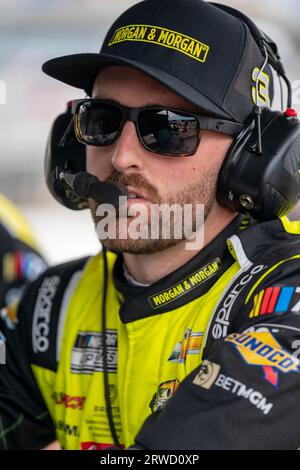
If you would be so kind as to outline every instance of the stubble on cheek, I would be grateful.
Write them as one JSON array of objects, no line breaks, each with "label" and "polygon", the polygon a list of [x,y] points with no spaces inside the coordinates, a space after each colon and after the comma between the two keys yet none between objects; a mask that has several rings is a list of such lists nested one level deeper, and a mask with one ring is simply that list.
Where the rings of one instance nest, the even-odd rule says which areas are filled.
[{"label": "stubble on cheek", "polygon": [[[193,209],[192,228],[194,232],[200,228],[196,219],[196,204],[202,204],[204,207],[204,221],[208,216],[212,208],[216,195],[216,189],[217,181],[220,165],[215,165],[197,182],[176,193],[167,193],[164,197],[158,196],[158,192],[155,189],[152,194],[156,199],[156,204],[166,204],[170,206],[177,204],[184,210],[185,203],[191,205]],[[129,233],[124,240],[118,236],[120,229],[120,219],[115,217],[116,236],[113,238],[107,237],[103,239],[98,235],[103,244],[109,249],[117,251],[139,254],[147,254],[157,252],[177,244],[185,237],[183,231],[181,239],[175,238],[174,221],[174,217],[171,216],[170,223],[170,237],[166,239],[162,237],[162,223],[158,229],[159,238],[151,238],[151,229],[150,225],[151,217],[149,217],[148,238],[131,239]],[[96,226],[105,216],[99,217],[97,214],[98,204],[94,201],[90,199],[89,206]],[[130,182],[130,183],[133,187],[140,188],[145,194],[149,195],[149,185],[147,184],[145,189],[140,182]],[[126,178],[120,178],[115,175],[115,181],[120,182],[127,183]],[[122,219],[121,224],[127,223],[128,228],[132,220],[127,216],[127,220]]]}]

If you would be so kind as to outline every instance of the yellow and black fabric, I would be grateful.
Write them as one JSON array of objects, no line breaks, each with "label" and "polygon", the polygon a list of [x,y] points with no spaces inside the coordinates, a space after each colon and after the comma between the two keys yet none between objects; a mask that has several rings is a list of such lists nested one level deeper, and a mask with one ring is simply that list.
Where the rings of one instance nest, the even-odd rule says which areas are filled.
[{"label": "yellow and black fabric", "polygon": [[41,251],[34,235],[26,220],[16,207],[4,195],[0,193],[0,290],[0,307],[10,303],[20,295],[26,283],[35,279],[47,266],[41,255]]},{"label": "yellow and black fabric", "polygon": [[[129,285],[124,275],[122,254],[108,253],[107,308],[105,343],[107,351],[110,396],[114,421],[120,442],[125,448],[164,449],[297,449],[300,441],[299,397],[300,387],[299,363],[300,339],[300,222],[291,222],[286,218],[246,225],[238,215],[214,240],[182,267],[147,287]],[[0,448],[38,449],[57,438],[64,449],[105,449],[113,444],[107,417],[104,395],[101,318],[103,259],[100,255],[50,268],[28,287],[17,310],[18,322],[12,330],[2,323],[1,329],[6,339],[6,365],[0,368]]]}]

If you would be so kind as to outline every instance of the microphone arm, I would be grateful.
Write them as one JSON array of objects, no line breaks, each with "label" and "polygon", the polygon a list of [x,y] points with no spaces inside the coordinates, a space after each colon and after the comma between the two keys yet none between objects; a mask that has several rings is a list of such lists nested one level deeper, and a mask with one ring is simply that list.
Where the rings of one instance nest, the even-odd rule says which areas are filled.
[{"label": "microphone arm", "polygon": [[113,182],[102,182],[95,176],[87,172],[80,172],[75,174],[68,171],[64,171],[60,169],[57,169],[57,176],[60,182],[73,191],[76,196],[86,199],[91,198],[95,200],[99,205],[104,203],[113,205],[118,210],[120,206],[119,196],[128,196],[127,188],[123,185]]}]

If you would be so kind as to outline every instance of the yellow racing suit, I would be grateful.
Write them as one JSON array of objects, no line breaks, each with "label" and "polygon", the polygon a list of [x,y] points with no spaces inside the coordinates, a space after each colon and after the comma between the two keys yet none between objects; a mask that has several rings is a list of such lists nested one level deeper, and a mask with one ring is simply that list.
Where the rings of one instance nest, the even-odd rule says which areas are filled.
[{"label": "yellow racing suit", "polygon": [[283,218],[259,223],[237,216],[216,238],[184,265],[147,287],[135,286],[128,283],[124,275],[122,254],[108,252],[108,263],[105,336],[102,330],[101,316],[103,289],[103,257],[99,255],[50,268],[28,287],[16,311],[16,321],[13,329],[0,323],[6,346],[6,364],[0,366],[0,448],[38,449],[57,438],[64,449],[104,449],[114,445],[107,416],[103,380],[103,341],[105,341],[108,367],[109,390],[113,419],[120,443],[124,448],[162,449],[297,449],[300,443],[300,413],[298,404],[300,393],[299,357],[300,344],[300,223]]}]

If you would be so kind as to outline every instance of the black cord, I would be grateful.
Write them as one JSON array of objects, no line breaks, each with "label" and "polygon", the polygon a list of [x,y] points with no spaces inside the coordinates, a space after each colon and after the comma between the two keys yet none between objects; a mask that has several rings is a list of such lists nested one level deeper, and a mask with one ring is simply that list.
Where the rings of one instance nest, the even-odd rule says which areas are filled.
[{"label": "black cord", "polygon": [[256,146],[255,150],[257,154],[262,154],[262,145],[261,126],[261,118],[262,112],[261,107],[257,106],[255,106],[254,111],[255,118],[256,138]]},{"label": "black cord", "polygon": [[107,358],[106,330],[106,309],[107,287],[108,274],[107,257],[106,249],[102,244],[103,266],[103,281],[102,304],[102,342],[103,364],[104,391],[105,395],[106,408],[109,425],[114,442],[116,447],[121,448],[119,440],[117,435],[112,413],[111,402],[109,391],[109,380]]},{"label": "black cord", "polygon": [[286,84],[287,88],[287,107],[290,108],[292,107],[292,87],[291,83],[286,75],[284,74],[282,77]]},{"label": "black cord", "polygon": [[283,88],[281,76],[277,72],[278,78],[280,89],[280,96],[281,110],[284,111],[284,103]]}]

